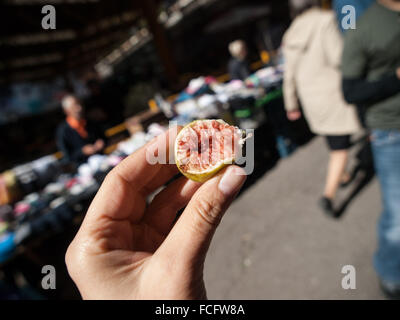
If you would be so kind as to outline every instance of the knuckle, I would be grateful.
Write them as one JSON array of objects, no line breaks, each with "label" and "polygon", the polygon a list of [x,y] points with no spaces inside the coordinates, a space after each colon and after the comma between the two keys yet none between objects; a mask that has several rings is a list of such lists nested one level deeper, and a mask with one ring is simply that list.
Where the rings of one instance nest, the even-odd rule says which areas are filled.
[{"label": "knuckle", "polygon": [[118,175],[117,168],[119,167],[116,167],[113,169],[108,173],[107,174],[104,179],[104,183],[109,183],[111,181],[115,180]]},{"label": "knuckle", "polygon": [[76,252],[74,244],[74,242],[70,242],[72,243],[68,246],[65,256],[65,261],[67,268],[68,272],[72,279],[76,278],[75,277],[76,271],[76,262],[75,264],[76,258]]},{"label": "knuckle", "polygon": [[203,198],[198,200],[194,203],[195,207],[195,211],[197,212],[197,219],[196,217],[197,224],[202,224],[200,225],[206,224],[216,228],[220,224],[222,210],[221,206],[216,200]]},{"label": "knuckle", "polygon": [[81,247],[82,247],[82,242],[78,239],[75,238],[70,244],[67,249],[65,256],[65,261],[68,273],[75,283],[81,277],[85,270],[86,259],[86,255],[84,251]]}]

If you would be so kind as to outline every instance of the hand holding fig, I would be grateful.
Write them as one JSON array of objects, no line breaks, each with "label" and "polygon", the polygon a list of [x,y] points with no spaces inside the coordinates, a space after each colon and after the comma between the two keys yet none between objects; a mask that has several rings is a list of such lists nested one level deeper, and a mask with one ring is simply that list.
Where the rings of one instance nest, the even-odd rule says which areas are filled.
[{"label": "hand holding fig", "polygon": [[[75,238],[69,246],[66,256],[67,267],[83,298],[88,299],[203,299],[207,297],[203,279],[203,267],[207,251],[215,230],[223,215],[243,184],[246,177],[238,166],[229,166],[207,181],[201,184],[182,177],[171,183],[156,196],[150,204],[146,206],[146,197],[171,179],[178,171],[176,165],[149,164],[146,160],[146,152],[148,144],[127,158],[109,173],[93,201]],[[167,138],[175,131],[171,130],[157,138],[151,145],[167,145],[167,152],[173,148],[167,141],[175,141]],[[187,206],[177,222],[173,223],[179,210]]]}]

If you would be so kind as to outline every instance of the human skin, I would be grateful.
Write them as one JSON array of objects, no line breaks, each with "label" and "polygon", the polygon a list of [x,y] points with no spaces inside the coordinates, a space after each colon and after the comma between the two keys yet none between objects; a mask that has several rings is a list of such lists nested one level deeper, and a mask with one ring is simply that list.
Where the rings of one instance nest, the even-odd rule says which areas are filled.
[{"label": "human skin", "polygon": [[293,111],[289,111],[287,112],[287,116],[290,121],[295,121],[299,119],[300,119],[301,115],[301,112],[299,110],[295,110]]},{"label": "human skin", "polygon": [[[147,196],[162,186],[179,172],[175,164],[149,164],[146,160],[146,153],[151,148],[167,145],[166,152],[172,151],[176,130],[169,130],[127,158],[109,173],[94,199],[76,236],[68,248],[66,255],[66,262],[69,273],[84,299],[207,299],[206,291],[203,279],[203,268],[207,252],[214,233],[223,215],[239,191],[246,178],[241,168],[231,165],[203,184],[191,181],[184,177],[178,178],[157,194],[150,204],[146,204]],[[187,206],[175,224],[174,222],[177,212]]]}]

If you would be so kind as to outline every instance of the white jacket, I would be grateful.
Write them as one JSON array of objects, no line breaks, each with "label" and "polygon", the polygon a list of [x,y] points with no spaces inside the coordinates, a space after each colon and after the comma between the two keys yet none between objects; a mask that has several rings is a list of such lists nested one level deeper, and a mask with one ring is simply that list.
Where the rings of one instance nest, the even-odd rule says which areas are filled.
[{"label": "white jacket", "polygon": [[354,106],[346,103],[342,95],[340,64],[343,47],[343,40],[339,32],[333,11],[324,10],[317,8],[312,8],[296,18],[285,34],[283,40],[283,51],[285,62],[284,82],[283,86],[286,111],[292,111],[299,108],[298,100],[300,100],[305,117],[312,131],[317,134],[324,135],[342,135],[355,133],[361,128],[356,111]]}]

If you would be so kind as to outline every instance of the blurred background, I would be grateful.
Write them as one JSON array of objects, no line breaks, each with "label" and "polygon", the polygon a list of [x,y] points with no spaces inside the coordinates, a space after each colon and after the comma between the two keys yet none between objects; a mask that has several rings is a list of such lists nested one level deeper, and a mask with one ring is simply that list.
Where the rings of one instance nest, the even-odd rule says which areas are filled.
[{"label": "blurred background", "polygon": [[[245,129],[255,129],[255,169],[217,233],[206,266],[206,285],[210,298],[232,299],[301,298],[336,299],[382,298],[371,264],[375,241],[375,221],[380,210],[379,188],[370,171],[366,170],[353,187],[340,192],[341,207],[335,219],[324,215],[315,203],[322,190],[328,156],[324,142],[312,133],[304,116],[290,122],[286,116],[282,88],[285,61],[281,49],[282,38],[293,18],[287,0],[118,0],[1,0],[0,12],[0,299],[79,299],[80,295],[67,273],[64,261],[65,250],[78,229],[89,204],[107,173],[125,157],[165,130],[171,119],[183,125],[194,119],[219,118]],[[70,112],[73,104],[87,122],[96,126],[91,150],[76,158],[65,124],[74,127]],[[349,264],[356,266],[357,273],[357,290],[343,290],[341,267]],[[45,291],[41,286],[43,265],[53,265],[57,272],[57,289]],[[55,6],[56,28],[44,30],[42,24],[44,4]],[[362,131],[353,141],[351,166],[356,167],[363,137]],[[235,59],[235,52],[246,47],[245,59]],[[320,8],[330,8],[331,2],[322,0],[316,2]],[[84,131],[81,136],[88,140],[91,134]],[[83,123],[76,121],[77,131]]]}]

